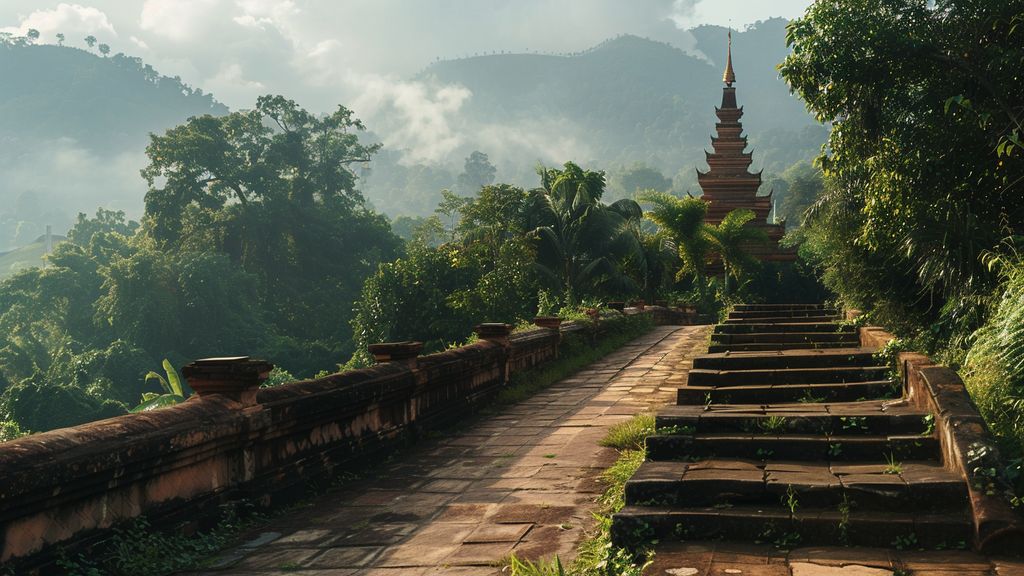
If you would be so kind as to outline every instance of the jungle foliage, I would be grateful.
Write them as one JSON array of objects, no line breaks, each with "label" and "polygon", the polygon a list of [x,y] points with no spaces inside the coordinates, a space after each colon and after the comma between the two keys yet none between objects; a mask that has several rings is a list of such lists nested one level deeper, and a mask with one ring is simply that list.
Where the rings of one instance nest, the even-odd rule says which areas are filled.
[{"label": "jungle foliage", "polygon": [[[538,168],[538,184],[533,190],[495,182],[495,169],[485,153],[470,154],[455,192],[443,189],[435,216],[392,223],[368,206],[358,188],[358,176],[381,147],[359,138],[364,125],[344,106],[327,116],[313,115],[282,96],[263,96],[253,108],[220,116],[200,115],[149,139],[144,217],[130,222],[123,212],[101,209],[92,218],[83,214],[41,267],[22,271],[0,284],[0,439],[178,403],[191,392],[175,370],[194,358],[230,355],[263,356],[279,366],[273,384],[337,369],[368,364],[367,345],[387,341],[422,340],[431,352],[468,340],[479,322],[523,323],[539,313],[578,316],[611,300],[691,300],[710,313],[730,298],[757,299],[755,279],[764,271],[741,248],[751,240],[750,214],[738,210],[717,227],[704,226],[702,209],[694,220],[709,250],[691,254],[667,221],[647,221],[639,203],[628,197],[605,203],[606,173],[572,164]],[[680,269],[718,254],[737,286],[700,274],[680,274]],[[655,173],[638,165],[626,187],[669,185]],[[700,199],[679,201],[702,207]]]},{"label": "jungle foliage", "polygon": [[1017,323],[1021,302],[1019,249],[1024,220],[1024,150],[1022,146],[1024,98],[1019,88],[1024,68],[1024,2],[961,0],[842,0],[814,3],[804,17],[790,24],[787,38],[793,52],[781,66],[782,75],[820,121],[833,123],[833,131],[820,163],[826,178],[825,191],[806,216],[801,249],[845,305],[868,311],[875,322],[890,326],[956,366],[967,360],[965,374],[983,409],[1012,450],[1020,454],[1024,434],[1018,408],[1024,394],[1022,334]]}]

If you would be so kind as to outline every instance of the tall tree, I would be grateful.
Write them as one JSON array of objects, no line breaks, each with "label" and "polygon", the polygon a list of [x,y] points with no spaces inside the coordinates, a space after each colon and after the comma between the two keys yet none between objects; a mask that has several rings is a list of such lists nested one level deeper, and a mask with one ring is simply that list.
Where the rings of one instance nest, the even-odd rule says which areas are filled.
[{"label": "tall tree", "polygon": [[653,205],[651,209],[645,212],[645,217],[657,224],[674,242],[682,263],[679,274],[693,276],[695,284],[701,290],[705,285],[706,267],[709,248],[709,242],[704,221],[707,211],[707,201],[692,197],[681,198],[665,193],[651,190],[640,195],[639,201]]},{"label": "tall tree", "polygon": [[468,195],[476,194],[483,187],[492,184],[495,180],[496,172],[496,168],[490,161],[487,154],[477,151],[473,151],[465,160],[463,172],[458,177],[457,184],[457,188],[460,193]]},{"label": "tall tree", "polygon": [[586,170],[569,161],[562,169],[542,168],[538,170],[542,186],[532,192],[528,215],[537,243],[537,268],[543,280],[560,293],[568,304],[575,305],[583,298],[636,293],[640,287],[622,271],[622,262],[642,251],[636,237],[631,233],[630,222],[640,220],[643,211],[634,200],[620,200],[608,206],[600,202],[605,186],[605,173]]},{"label": "tall tree", "polygon": [[[894,325],[913,324],[936,334],[970,331],[984,312],[988,296],[998,280],[981,259],[988,252],[1003,254],[1017,249],[1006,238],[1019,236],[1024,228],[1024,204],[1018,200],[1024,185],[1024,150],[1020,146],[1024,101],[1019,85],[1024,62],[1024,8],[1020,1],[980,2],[969,0],[841,0],[815,2],[803,17],[790,24],[787,39],[793,50],[781,67],[782,74],[819,120],[835,124],[821,163],[831,188],[823,195],[812,223],[823,228],[819,238],[830,247],[816,251],[822,268],[850,305],[867,310],[888,311],[875,319]],[[841,238],[829,230],[850,230]]]},{"label": "tall tree", "polygon": [[658,170],[642,163],[637,163],[614,174],[613,187],[626,197],[632,197],[642,191],[651,190],[662,192],[669,192],[673,186],[673,180],[665,176]]},{"label": "tall tree", "polygon": [[97,42],[96,36],[90,35],[85,38],[85,41],[89,48],[91,48],[95,46]]},{"label": "tall tree", "polygon": [[160,136],[154,135],[146,151],[151,161],[142,173],[151,186],[146,195],[145,234],[161,248],[224,252],[257,278],[273,322],[287,334],[302,334],[335,342],[347,342],[348,307],[336,304],[355,300],[365,278],[377,267],[377,263],[394,256],[400,241],[390,234],[386,220],[366,210],[351,166],[366,162],[380,146],[362,144],[357,134],[364,126],[344,107],[325,117],[313,115],[281,96],[263,96],[253,110],[235,112],[224,117],[198,116]]},{"label": "tall tree", "polygon": [[730,291],[730,276],[740,282],[751,270],[757,266],[759,262],[748,252],[752,245],[763,244],[769,240],[765,230],[747,225],[757,217],[753,211],[746,209],[737,209],[728,213],[718,225],[708,226],[704,230],[713,252],[722,262],[724,270],[724,290],[727,295]]}]

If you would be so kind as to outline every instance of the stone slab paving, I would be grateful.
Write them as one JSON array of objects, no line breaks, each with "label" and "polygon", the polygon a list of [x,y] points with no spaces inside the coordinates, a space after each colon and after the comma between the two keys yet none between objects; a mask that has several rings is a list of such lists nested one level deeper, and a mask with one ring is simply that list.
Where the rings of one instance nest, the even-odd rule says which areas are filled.
[{"label": "stone slab paving", "polygon": [[603,490],[598,475],[616,460],[616,450],[597,445],[611,425],[674,401],[677,387],[685,384],[692,357],[706,350],[710,326],[686,327],[659,327],[583,370],[527,400],[480,419],[446,437],[426,441],[373,471],[374,478],[357,481],[275,518],[272,524],[250,535],[244,545],[226,552],[221,558],[225,568],[189,573],[193,575],[302,575],[307,576],[465,574],[480,575],[501,574],[498,564],[512,553],[529,560],[556,555],[569,562],[587,530],[593,527],[594,502]]}]

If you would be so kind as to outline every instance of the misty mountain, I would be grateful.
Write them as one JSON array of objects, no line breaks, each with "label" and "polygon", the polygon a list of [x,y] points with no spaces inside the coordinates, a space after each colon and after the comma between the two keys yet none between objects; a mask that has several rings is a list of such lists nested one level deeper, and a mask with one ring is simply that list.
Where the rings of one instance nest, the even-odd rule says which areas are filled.
[{"label": "misty mountain", "polygon": [[[529,187],[537,185],[536,164],[557,165],[569,160],[609,172],[610,194],[623,196],[631,191],[616,189],[617,176],[638,163],[656,169],[672,180],[676,192],[697,191],[695,169],[703,164],[715,122],[714,107],[720,103],[727,29],[704,25],[691,31],[697,46],[689,53],[669,44],[632,36],[618,36],[577,54],[494,54],[435,62],[407,82],[425,86],[458,88],[469,95],[456,109],[444,111],[446,127],[460,144],[438,162],[415,161],[408,151],[389,143],[368,165],[360,167],[361,188],[373,206],[393,216],[431,214],[443,188],[455,188],[464,159],[475,149],[487,153],[498,169],[497,180]],[[197,114],[228,112],[213,96],[159,73],[139,59],[121,55],[106,57],[84,49],[0,41],[0,238],[0,251],[29,244],[51,224],[55,233],[65,233],[79,211],[91,213],[98,207],[127,210],[129,217],[139,217],[145,186],[137,172],[147,163],[144,154],[149,132],[161,132]],[[826,136],[778,77],[775,67],[786,55],[784,20],[774,18],[734,34],[734,55],[740,103],[746,106],[745,126],[755,153],[755,168],[764,167],[768,176],[779,174],[795,162],[815,155]],[[368,140],[388,143],[390,134],[411,128],[401,124],[403,117],[384,108],[364,119],[369,127]],[[437,128],[428,121],[422,130]]]},{"label": "misty mountain", "polygon": [[[538,162],[552,164],[572,159],[611,173],[640,162],[675,178],[676,191],[698,191],[693,170],[704,167],[704,149],[709,147],[716,120],[713,110],[720,102],[728,29],[715,26],[702,26],[691,31],[697,41],[697,53],[688,53],[669,44],[627,35],[616,37],[586,51],[567,55],[523,54],[494,54],[436,62],[417,76],[418,82],[465,87],[472,94],[459,110],[459,128],[466,140],[449,180],[457,173],[462,159],[474,149],[487,153],[499,168],[498,179],[526,186],[537,185],[533,169]],[[732,35],[739,101],[746,111],[743,121],[755,154],[755,168],[764,167],[767,174],[780,173],[793,163],[816,155],[826,135],[779,77],[775,66],[789,53],[784,41],[786,20],[774,18]],[[436,168],[405,167],[384,156],[366,181],[367,196],[384,211],[428,213],[438,195],[418,186],[436,186],[442,181]]]},{"label": "misty mountain", "polygon": [[146,185],[136,174],[145,165],[144,152],[149,132],[160,132],[200,113],[224,114],[228,109],[207,94],[183,84],[180,79],[163,76],[139,59],[119,54],[108,58],[79,48],[0,42],[0,151],[0,251],[31,242],[51,223],[55,232],[66,232],[79,211],[92,212],[99,206],[139,210]]}]

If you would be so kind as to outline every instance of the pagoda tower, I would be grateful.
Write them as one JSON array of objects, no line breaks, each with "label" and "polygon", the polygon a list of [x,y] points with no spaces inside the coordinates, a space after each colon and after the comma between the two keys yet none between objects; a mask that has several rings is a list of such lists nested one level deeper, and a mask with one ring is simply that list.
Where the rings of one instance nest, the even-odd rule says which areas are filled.
[{"label": "pagoda tower", "polygon": [[762,172],[752,173],[748,170],[752,163],[752,152],[746,152],[747,142],[740,119],[743,115],[743,108],[737,106],[736,88],[732,85],[737,81],[731,55],[731,30],[729,36],[727,63],[723,78],[724,83],[722,105],[715,110],[719,121],[716,125],[716,136],[712,137],[713,152],[705,152],[709,170],[705,172],[698,171],[698,182],[703,192],[703,199],[709,203],[706,222],[717,226],[730,211],[744,208],[752,210],[756,216],[748,225],[763,229],[771,241],[765,245],[749,247],[752,255],[763,261],[791,261],[795,259],[795,252],[778,247],[778,243],[785,233],[785,225],[769,223],[768,218],[772,210],[772,193],[759,197],[758,192],[762,184]]}]

